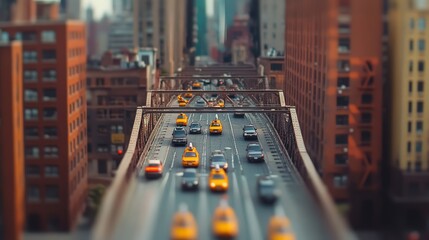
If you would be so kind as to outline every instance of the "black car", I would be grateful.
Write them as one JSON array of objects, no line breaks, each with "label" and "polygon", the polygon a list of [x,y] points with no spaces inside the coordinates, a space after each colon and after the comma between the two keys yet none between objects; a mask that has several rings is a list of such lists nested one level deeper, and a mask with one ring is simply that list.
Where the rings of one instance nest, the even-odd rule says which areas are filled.
[{"label": "black car", "polygon": [[278,199],[279,193],[276,184],[274,180],[271,176],[259,176],[257,180],[257,193],[259,198],[262,202],[270,204],[274,203]]},{"label": "black car", "polygon": [[216,168],[216,165],[219,165],[219,167],[224,169],[226,172],[228,169],[228,164],[224,154],[221,150],[216,150],[211,153],[210,162],[210,169]]},{"label": "black car", "polygon": [[172,134],[173,138],[172,139],[172,144],[175,145],[186,145],[187,143],[187,135],[186,131],[184,127],[175,127]]},{"label": "black car", "polygon": [[256,139],[257,139],[257,134],[256,130],[258,130],[252,125],[245,125],[243,128],[243,136],[245,140]]},{"label": "black car", "polygon": [[197,190],[199,187],[199,182],[197,173],[196,169],[185,169],[184,173],[183,173],[181,185],[183,190]]},{"label": "black car", "polygon": [[264,158],[263,149],[259,143],[249,143],[247,146],[246,150],[247,152],[246,156],[248,161],[251,162],[263,162],[264,160]]},{"label": "black car", "polygon": [[189,132],[190,134],[194,134],[198,133],[201,134],[202,132],[202,125],[200,123],[196,122],[192,122],[189,127]]}]

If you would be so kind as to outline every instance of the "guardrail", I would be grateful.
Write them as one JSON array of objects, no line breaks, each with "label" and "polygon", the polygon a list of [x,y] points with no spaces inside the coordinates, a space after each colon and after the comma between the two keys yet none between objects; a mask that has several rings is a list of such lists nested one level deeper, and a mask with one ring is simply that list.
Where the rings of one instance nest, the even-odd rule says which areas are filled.
[{"label": "guardrail", "polygon": [[334,202],[316,170],[312,161],[306,150],[302,135],[298,118],[295,107],[289,107],[289,112],[281,114],[268,114],[287,151],[295,167],[298,171],[318,204],[324,216],[326,216],[327,224],[335,239],[342,240],[352,239],[351,240],[357,239],[350,229],[343,218],[336,209]]}]

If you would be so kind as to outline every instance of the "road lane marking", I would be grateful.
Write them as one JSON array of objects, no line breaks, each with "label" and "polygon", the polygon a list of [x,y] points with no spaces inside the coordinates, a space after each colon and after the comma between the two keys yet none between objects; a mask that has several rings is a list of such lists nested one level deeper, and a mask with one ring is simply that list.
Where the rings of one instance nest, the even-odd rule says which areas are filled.
[{"label": "road lane marking", "polygon": [[247,218],[248,223],[251,234],[250,233],[251,238],[256,240],[259,239],[263,239],[262,235],[261,234],[260,225],[259,225],[257,216],[250,192],[246,177],[243,175],[240,177],[242,178],[243,188],[242,187],[244,198],[244,202]]},{"label": "road lane marking", "polygon": [[206,187],[205,187],[207,183],[206,178],[201,178],[200,176],[199,193],[198,214],[198,219],[199,219],[198,223],[204,223],[199,225],[198,224],[199,232],[199,239],[204,239],[208,236],[210,236],[209,228],[208,224],[205,224],[209,218],[208,196],[207,194]]},{"label": "road lane marking", "polygon": [[232,138],[233,140],[234,146],[238,160],[239,165],[241,173],[242,171],[243,173],[243,169],[239,155],[239,154],[236,141],[234,131],[232,125],[231,119],[230,118],[228,114],[228,119],[232,134]]},{"label": "road lane marking", "polygon": [[176,150],[173,154],[173,157],[172,162],[170,168],[170,172],[174,166],[174,164],[176,156]]}]

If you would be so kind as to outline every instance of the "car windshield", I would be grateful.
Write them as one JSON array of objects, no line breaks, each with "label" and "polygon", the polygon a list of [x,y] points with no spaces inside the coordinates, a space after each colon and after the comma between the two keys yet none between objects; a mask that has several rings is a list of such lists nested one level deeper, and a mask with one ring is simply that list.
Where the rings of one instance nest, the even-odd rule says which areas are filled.
[{"label": "car windshield", "polygon": [[225,162],[225,158],[221,155],[217,155],[213,156],[211,160],[213,161],[211,162]]},{"label": "car windshield", "polygon": [[186,178],[195,178],[196,177],[196,173],[192,172],[184,172],[183,177]]},{"label": "car windshield", "polygon": [[263,180],[259,181],[259,183],[261,186],[262,187],[274,187],[275,183],[274,185],[274,181],[270,180]]},{"label": "car windshield", "polygon": [[221,214],[218,216],[218,220],[221,221],[227,222],[232,221],[232,218],[227,214]]},{"label": "car windshield", "polygon": [[248,151],[261,151],[261,149],[260,145],[249,145],[248,147]]},{"label": "car windshield", "polygon": [[179,227],[189,227],[191,225],[190,221],[186,221],[184,218],[180,218],[175,221],[175,225]]},{"label": "car windshield", "polygon": [[189,126],[192,127],[199,127],[199,124],[197,123],[193,123]]},{"label": "car windshield", "polygon": [[175,130],[174,133],[174,135],[185,135],[186,132],[183,130]]},{"label": "car windshield", "polygon": [[278,226],[274,228],[274,232],[279,233],[286,233],[290,232],[288,227],[284,226]]},{"label": "car windshield", "polygon": [[180,115],[176,118],[179,119],[184,119],[185,118],[184,115]]},{"label": "car windshield", "polygon": [[245,131],[254,130],[254,127],[252,126],[245,126],[244,129]]},{"label": "car windshield", "polygon": [[213,177],[213,179],[224,179],[225,178],[224,175],[220,174],[214,174]]},{"label": "car windshield", "polygon": [[196,153],[194,152],[186,152],[185,155],[185,157],[196,157]]}]

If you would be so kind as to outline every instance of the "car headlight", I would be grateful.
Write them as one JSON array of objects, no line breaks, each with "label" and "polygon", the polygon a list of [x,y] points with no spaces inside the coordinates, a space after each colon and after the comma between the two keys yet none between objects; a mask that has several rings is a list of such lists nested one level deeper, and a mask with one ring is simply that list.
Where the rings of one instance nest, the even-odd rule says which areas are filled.
[{"label": "car headlight", "polygon": [[210,185],[211,187],[215,187],[216,186],[215,183],[211,183]]},{"label": "car headlight", "polygon": [[228,168],[228,164],[226,162],[224,165],[224,168]]},{"label": "car headlight", "polygon": [[223,187],[227,187],[229,185],[227,183],[223,183],[222,185]]}]

